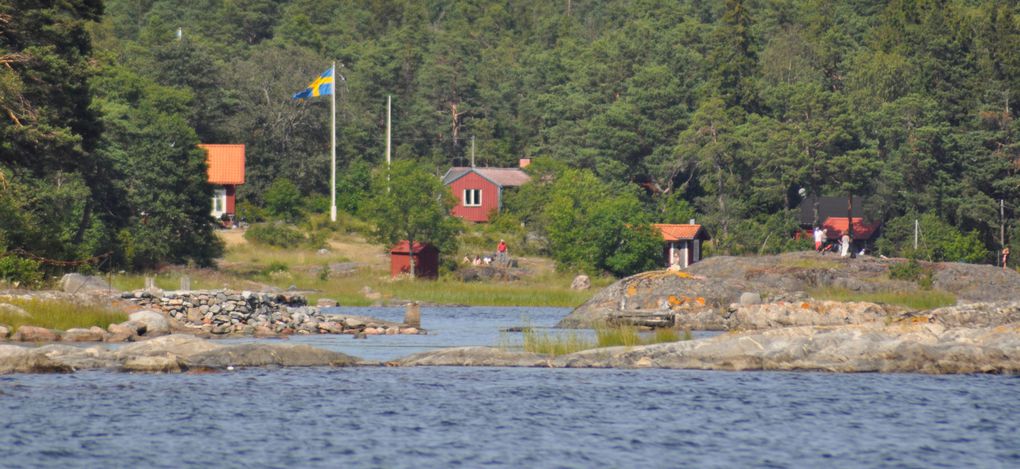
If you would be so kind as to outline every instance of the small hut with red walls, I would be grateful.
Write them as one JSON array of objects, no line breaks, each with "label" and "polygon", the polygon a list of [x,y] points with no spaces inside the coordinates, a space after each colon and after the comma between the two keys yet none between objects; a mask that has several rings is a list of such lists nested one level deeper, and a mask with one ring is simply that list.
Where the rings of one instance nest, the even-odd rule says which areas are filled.
[{"label": "small hut with red walls", "polygon": [[420,278],[438,278],[439,254],[439,250],[430,244],[415,242],[413,246],[413,250],[409,249],[407,239],[398,243],[390,249],[391,259],[391,277],[396,277],[402,274],[406,274],[411,272],[411,256],[414,255],[415,271],[415,277]]},{"label": "small hut with red walls", "polygon": [[464,167],[452,167],[443,177],[443,183],[450,187],[457,201],[457,205],[452,210],[452,215],[469,221],[483,223],[488,222],[491,213],[497,213],[501,210],[503,193],[506,189],[518,187],[528,182],[531,178],[521,169],[530,163],[530,159],[522,159],[518,168]]},{"label": "small hut with red walls", "polygon": [[235,214],[236,187],[245,183],[245,144],[199,144],[199,147],[207,152],[208,182],[214,186],[211,215],[217,219],[223,219],[225,214],[232,220]]}]

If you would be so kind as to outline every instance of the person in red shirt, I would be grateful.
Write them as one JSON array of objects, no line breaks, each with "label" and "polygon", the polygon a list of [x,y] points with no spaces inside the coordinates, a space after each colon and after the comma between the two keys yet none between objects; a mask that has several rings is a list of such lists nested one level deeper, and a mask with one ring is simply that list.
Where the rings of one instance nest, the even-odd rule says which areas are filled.
[{"label": "person in red shirt", "polygon": [[507,261],[507,245],[503,239],[501,239],[497,247],[497,253],[500,264],[505,264]]}]

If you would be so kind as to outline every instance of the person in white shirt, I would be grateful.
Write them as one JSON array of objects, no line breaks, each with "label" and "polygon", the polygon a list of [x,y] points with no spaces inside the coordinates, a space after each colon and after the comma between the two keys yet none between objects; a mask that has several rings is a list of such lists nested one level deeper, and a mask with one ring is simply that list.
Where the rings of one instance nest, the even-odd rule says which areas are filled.
[{"label": "person in white shirt", "polygon": [[813,233],[816,252],[820,252],[822,248],[824,239],[824,232],[820,227],[816,226]]}]

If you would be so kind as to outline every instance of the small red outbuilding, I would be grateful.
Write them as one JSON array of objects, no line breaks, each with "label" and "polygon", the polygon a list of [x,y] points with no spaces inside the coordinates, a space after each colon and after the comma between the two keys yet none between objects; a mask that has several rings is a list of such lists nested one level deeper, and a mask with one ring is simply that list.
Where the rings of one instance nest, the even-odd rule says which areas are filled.
[{"label": "small red outbuilding", "polygon": [[[415,265],[415,277],[434,278],[438,277],[439,254],[439,250],[430,244],[415,242],[413,246],[413,253]],[[395,277],[411,272],[411,256],[412,254],[408,248],[408,242],[405,240],[396,244],[390,251],[391,257],[391,276]]]}]

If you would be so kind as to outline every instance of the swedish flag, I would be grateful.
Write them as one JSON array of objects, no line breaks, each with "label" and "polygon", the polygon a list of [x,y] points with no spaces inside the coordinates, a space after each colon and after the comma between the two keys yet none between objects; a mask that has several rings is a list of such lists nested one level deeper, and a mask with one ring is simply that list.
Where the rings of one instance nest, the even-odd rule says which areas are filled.
[{"label": "swedish flag", "polygon": [[324,72],[305,89],[297,93],[293,94],[292,99],[304,99],[312,97],[331,95],[333,94],[334,82],[334,71],[332,67]]}]

